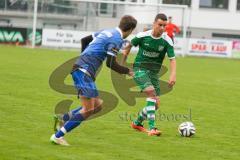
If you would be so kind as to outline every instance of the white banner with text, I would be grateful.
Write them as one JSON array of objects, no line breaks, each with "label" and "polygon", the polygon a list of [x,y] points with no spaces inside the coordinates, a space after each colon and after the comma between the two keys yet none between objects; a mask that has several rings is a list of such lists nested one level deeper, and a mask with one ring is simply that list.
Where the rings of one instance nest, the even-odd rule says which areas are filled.
[{"label": "white banner with text", "polygon": [[92,32],[76,31],[68,30],[50,29],[43,29],[42,38],[42,45],[45,46],[63,48],[81,48],[81,40],[82,38],[91,34],[92,34]]},{"label": "white banner with text", "polygon": [[188,53],[189,55],[206,56],[223,57],[231,57],[232,55],[232,43],[231,41],[219,40],[200,39],[199,39],[189,39]]}]

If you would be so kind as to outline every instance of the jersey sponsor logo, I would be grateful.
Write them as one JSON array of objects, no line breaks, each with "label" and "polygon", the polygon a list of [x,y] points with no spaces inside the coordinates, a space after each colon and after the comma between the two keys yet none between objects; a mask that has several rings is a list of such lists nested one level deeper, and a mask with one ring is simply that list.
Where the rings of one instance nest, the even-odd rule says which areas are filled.
[{"label": "jersey sponsor logo", "polygon": [[149,57],[153,58],[158,57],[159,57],[159,54],[161,53],[155,52],[151,52],[143,51],[143,55]]},{"label": "jersey sponsor logo", "polygon": [[164,47],[165,46],[159,46],[158,50],[161,51],[163,51]]},{"label": "jersey sponsor logo", "polygon": [[148,43],[144,43],[144,45],[149,46],[149,44]]}]

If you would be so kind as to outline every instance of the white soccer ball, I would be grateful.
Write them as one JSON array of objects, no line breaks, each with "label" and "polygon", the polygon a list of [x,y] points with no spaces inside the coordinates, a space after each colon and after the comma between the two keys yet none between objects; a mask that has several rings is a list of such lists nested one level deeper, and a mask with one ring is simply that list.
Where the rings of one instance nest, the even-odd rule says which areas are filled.
[{"label": "white soccer ball", "polygon": [[194,124],[191,122],[184,122],[180,124],[178,128],[178,130],[181,136],[186,137],[190,137],[194,135],[195,133],[195,129],[196,131]]}]

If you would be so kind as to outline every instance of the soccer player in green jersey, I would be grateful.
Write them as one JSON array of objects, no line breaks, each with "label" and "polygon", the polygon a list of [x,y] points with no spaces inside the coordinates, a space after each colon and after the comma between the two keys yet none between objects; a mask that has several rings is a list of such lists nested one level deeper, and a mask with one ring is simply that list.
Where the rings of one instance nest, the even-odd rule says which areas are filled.
[{"label": "soccer player in green jersey", "polygon": [[[139,49],[133,65],[134,75],[134,79],[138,86],[140,87],[141,91],[145,93],[147,97],[146,100],[146,105],[139,114],[136,120],[132,122],[131,126],[135,129],[140,131],[147,132],[149,136],[156,135],[158,136],[162,133],[155,126],[155,111],[159,108],[160,102],[159,96],[160,96],[159,76],[158,75],[163,61],[166,53],[170,61],[170,68],[169,87],[173,87],[176,81],[176,63],[172,40],[165,31],[165,27],[167,23],[167,18],[165,14],[159,13],[161,14],[157,14],[154,21],[152,30],[147,30],[149,31],[139,33],[131,40],[131,44],[123,51],[124,58],[124,62],[130,51],[132,46],[139,46]],[[148,119],[149,128],[148,130],[143,127],[143,121]]]}]

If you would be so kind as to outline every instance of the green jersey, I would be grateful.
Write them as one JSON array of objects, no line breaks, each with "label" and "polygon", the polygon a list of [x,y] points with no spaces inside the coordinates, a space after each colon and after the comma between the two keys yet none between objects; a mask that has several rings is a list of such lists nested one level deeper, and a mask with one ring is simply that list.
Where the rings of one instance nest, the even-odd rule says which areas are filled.
[{"label": "green jersey", "polygon": [[157,38],[152,36],[152,30],[148,30],[150,31],[142,32],[138,33],[131,41],[132,46],[139,46],[139,49],[134,63],[134,67],[137,67],[147,69],[151,71],[158,72],[159,72],[160,69],[162,65],[162,63],[167,52],[167,55],[170,60],[171,59],[175,58],[172,39],[165,33],[162,34],[161,37]]}]

